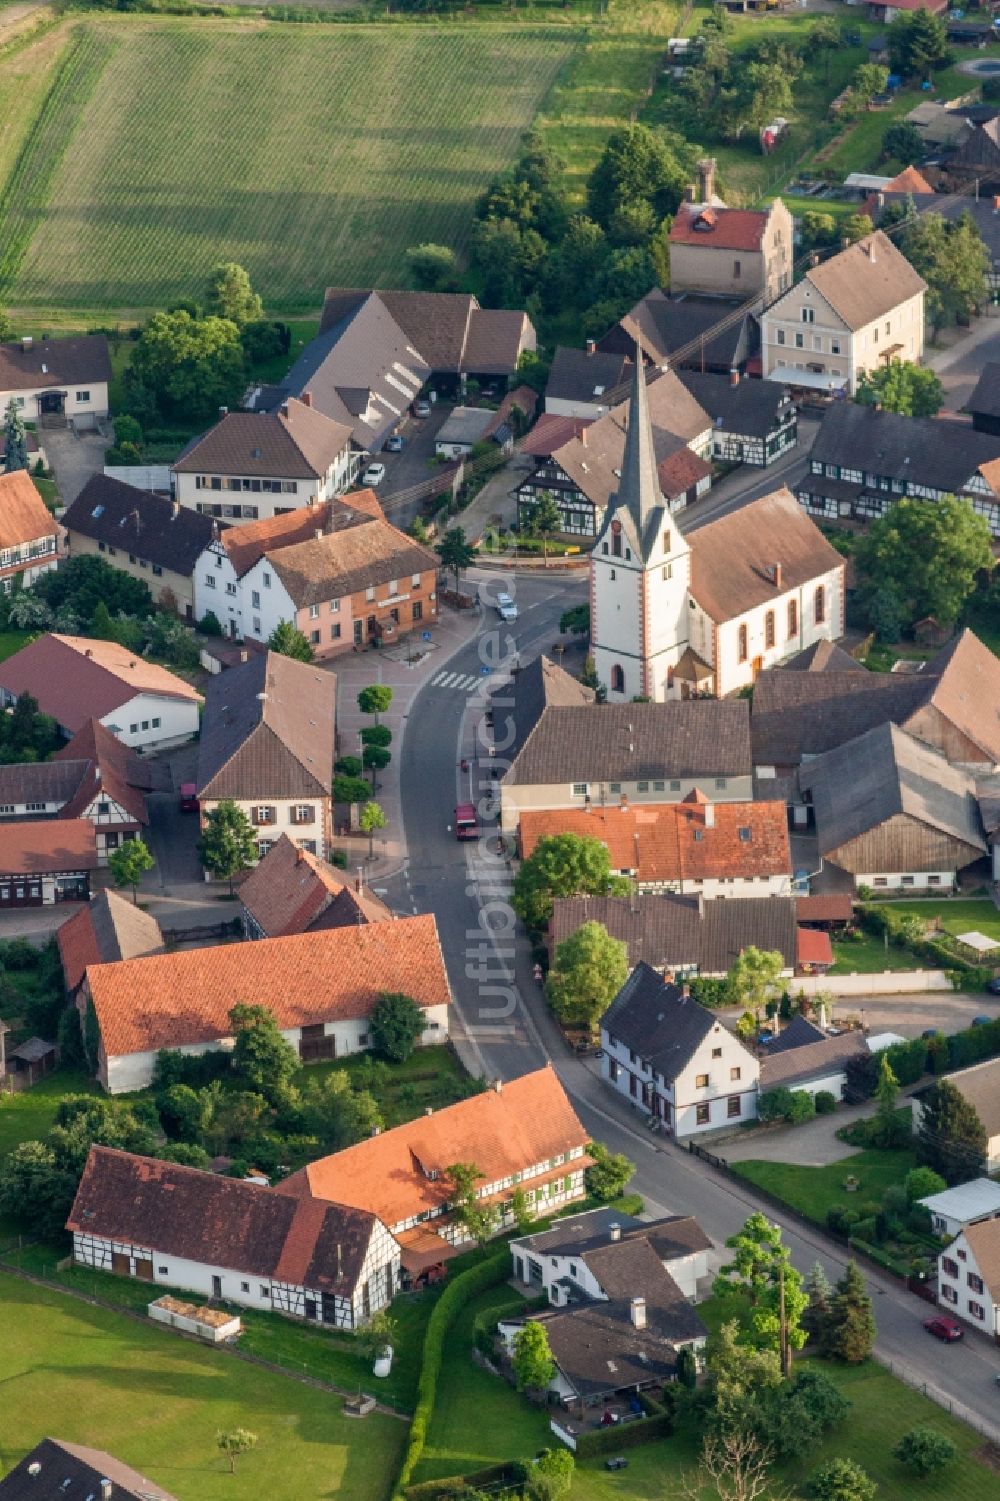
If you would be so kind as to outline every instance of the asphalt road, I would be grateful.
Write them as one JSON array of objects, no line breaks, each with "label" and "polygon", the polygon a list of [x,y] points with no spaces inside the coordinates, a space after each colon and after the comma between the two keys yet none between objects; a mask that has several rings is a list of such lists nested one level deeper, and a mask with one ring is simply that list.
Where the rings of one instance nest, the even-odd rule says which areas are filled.
[{"label": "asphalt road", "polygon": [[[485,753],[463,774],[459,760],[474,750],[485,700],[481,692],[469,696],[430,682],[413,703],[404,735],[401,765],[408,860],[405,872],[390,883],[389,898],[397,909],[435,912],[455,999],[453,1040],[470,1068],[491,1078],[512,1079],[551,1060],[588,1131],[638,1163],[634,1184],[651,1214],[693,1213],[719,1247],[760,1204],[749,1191],[663,1138],[650,1136],[642,1118],[601,1083],[596,1062],[569,1055],[533,978],[531,953],[505,901],[511,873],[489,837],[476,844],[458,844],[449,828],[455,801],[491,797],[490,763]],[[958,1346],[941,1346],[921,1328],[929,1307],[877,1274],[868,1276],[879,1328],[878,1355],[904,1376],[1000,1442],[1000,1399],[993,1379],[1000,1373],[1000,1351],[973,1333]],[[516,651],[524,661],[558,640],[558,615],[584,596],[584,580],[555,574],[516,580],[519,621],[501,631],[493,611],[485,610],[482,633],[447,664],[450,672],[473,674]],[[820,1259],[832,1279],[840,1274],[844,1259],[833,1244],[768,1208],[771,1217],[781,1222],[796,1265],[804,1270]],[[493,583],[492,588],[511,587],[510,580]],[[492,576],[472,573],[470,583]]]}]

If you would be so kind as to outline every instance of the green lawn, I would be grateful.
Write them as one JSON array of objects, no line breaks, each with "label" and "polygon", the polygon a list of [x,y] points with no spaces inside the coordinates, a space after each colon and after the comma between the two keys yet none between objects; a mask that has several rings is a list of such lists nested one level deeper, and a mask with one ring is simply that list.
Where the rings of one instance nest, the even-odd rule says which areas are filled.
[{"label": "green lawn", "polygon": [[466,1097],[469,1085],[469,1076],[454,1052],[446,1046],[417,1049],[403,1064],[387,1065],[387,1077],[380,1083],[377,1072],[373,1073],[369,1055],[363,1054],[333,1062],[310,1065],[299,1072],[295,1082],[301,1085],[316,1077],[335,1071],[348,1073],[354,1087],[371,1089],[379,1103],[388,1128],[419,1117],[428,1108],[438,1109]]},{"label": "green lawn", "polygon": [[0,631],[0,661],[5,660],[17,652],[35,636],[37,632],[9,629]]},{"label": "green lawn", "polygon": [[[752,1183],[776,1195],[788,1204],[819,1224],[825,1224],[827,1211],[833,1204],[856,1208],[869,1201],[879,1201],[890,1184],[901,1184],[906,1174],[916,1165],[916,1153],[909,1151],[891,1151],[868,1148],[838,1162],[819,1167],[750,1159],[732,1164],[732,1170]],[[859,1179],[859,1189],[849,1194],[842,1185],[849,1174]]]},{"label": "green lawn", "polygon": [[[326,1392],[252,1366],[218,1351],[6,1275],[0,1275],[3,1331],[0,1347],[0,1471],[6,1471],[47,1434],[105,1449],[184,1501],[266,1497],[271,1501],[301,1501],[302,1497],[342,1498],[346,1501],[380,1501],[388,1496],[407,1431],[403,1421],[376,1413],[361,1422],[342,1416],[340,1400]],[[245,1426],[260,1437],[257,1449],[240,1460],[235,1479],[216,1447],[216,1432]]]},{"label": "green lawn", "polygon": [[880,973],[886,970],[907,970],[920,967],[924,963],[908,949],[891,944],[886,947],[881,938],[859,931],[858,937],[832,941],[835,962],[829,973],[836,975],[856,973]]},{"label": "green lawn", "polygon": [[47,1077],[34,1087],[17,1094],[0,1093],[0,1158],[9,1152],[22,1141],[43,1137],[52,1126],[59,1101],[65,1095],[77,1093],[98,1093],[98,1084],[81,1072],[61,1069]]},{"label": "green lawn", "polygon": [[[954,936],[971,931],[978,931],[1000,943],[1000,911],[989,899],[948,899],[932,898],[928,900],[905,900],[882,904],[893,911],[918,916],[929,923],[938,918],[944,931]],[[974,951],[968,950],[969,958],[975,960]]]}]

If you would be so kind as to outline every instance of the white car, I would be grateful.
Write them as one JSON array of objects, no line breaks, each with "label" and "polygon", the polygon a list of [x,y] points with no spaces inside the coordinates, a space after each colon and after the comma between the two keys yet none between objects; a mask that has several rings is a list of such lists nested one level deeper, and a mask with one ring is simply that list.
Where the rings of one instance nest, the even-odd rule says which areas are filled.
[{"label": "white car", "polygon": [[518,617],[517,608],[511,596],[506,593],[498,593],[496,600],[496,609],[501,620],[508,623],[516,621]]},{"label": "white car", "polygon": [[380,462],[374,462],[369,465],[364,472],[362,478],[362,484],[371,487],[376,487],[382,483],[386,473],[386,468],[384,464]]}]

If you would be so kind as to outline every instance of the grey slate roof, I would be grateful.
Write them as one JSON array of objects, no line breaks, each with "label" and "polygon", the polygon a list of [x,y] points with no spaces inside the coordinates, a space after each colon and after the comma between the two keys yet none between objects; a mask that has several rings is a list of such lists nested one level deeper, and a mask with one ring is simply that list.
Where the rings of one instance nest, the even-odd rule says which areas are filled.
[{"label": "grey slate roof", "polygon": [[645,962],[639,962],[601,1019],[601,1026],[646,1061],[666,1080],[672,1080],[688,1063],[704,1040],[716,1029],[725,1030],[718,1018],[673,983],[667,982]]},{"label": "grey slate roof", "polygon": [[362,305],[372,299],[379,301],[434,374],[513,375],[522,349],[533,345],[533,331],[525,313],[519,310],[482,309],[472,294],[413,291],[327,288],[320,323],[320,335],[349,321]]},{"label": "grey slate roof", "polygon": [[[930,488],[953,493],[962,489],[981,465],[1000,457],[1000,437],[978,432],[961,423],[933,418],[913,418],[841,401],[827,408],[810,453],[810,462],[850,467],[902,482],[920,483]],[[800,482],[799,489],[806,491],[819,476],[808,475]]]},{"label": "grey slate roof", "polygon": [[542,653],[520,669],[509,683],[498,686],[491,694],[491,706],[494,719],[493,737],[495,742],[503,745],[503,753],[510,757],[515,755],[537,723],[543,711],[550,705],[585,705],[594,703],[595,693]]},{"label": "grey slate roof", "polygon": [[34,340],[26,349],[20,341],[0,344],[0,391],[26,390],[109,382],[112,374],[107,337],[101,333],[63,338]]},{"label": "grey slate roof", "polygon": [[560,345],[556,349],[551,365],[545,395],[547,400],[552,399],[609,406],[621,400],[624,394],[622,388],[631,376],[631,363],[627,355],[615,352],[588,351]]},{"label": "grey slate roof", "polygon": [[884,724],[804,764],[799,771],[800,786],[812,794],[820,853],[826,855],[902,813],[981,852],[986,848],[976,801],[974,779],[893,724]]},{"label": "grey slate roof", "polygon": [[752,379],[740,381],[734,386],[727,375],[705,372],[679,371],[681,380],[698,402],[711,415],[715,430],[764,440],[778,428],[791,403],[786,389],[778,382]]},{"label": "grey slate roof", "polygon": [[721,901],[654,893],[643,893],[630,897],[573,897],[555,899],[549,931],[551,943],[557,945],[588,921],[601,922],[611,936],[627,944],[629,964],[633,966],[644,960],[658,970],[695,966],[702,975],[724,975],[743,949],[750,945],[782,953],[785,968],[794,968],[796,957],[796,907],[793,897],[731,898]]},{"label": "grey slate roof", "polygon": [[842,648],[835,643],[823,638],[782,663],[782,669],[805,672],[820,672],[841,671],[865,674],[867,669]]},{"label": "grey slate roof", "polygon": [[[654,1221],[645,1221],[623,1213],[610,1205],[557,1220],[551,1229],[517,1238],[510,1243],[538,1254],[582,1256],[585,1260],[591,1252],[635,1239],[649,1241],[663,1261],[711,1249],[711,1242],[694,1217],[678,1215],[666,1216]],[[617,1226],[622,1235],[619,1242],[613,1241],[610,1233],[612,1226]]]},{"label": "grey slate roof", "polygon": [[709,333],[734,311],[733,305],[720,300],[685,295],[673,299],[657,287],[639,301],[598,344],[603,351],[623,349],[622,336],[633,342],[637,339],[645,356],[656,365],[701,367],[701,345],[685,355],[679,354],[705,335],[704,356],[706,366],[731,368],[742,365],[759,345],[759,330],[755,319],[748,313],[717,333]]},{"label": "grey slate roof", "polygon": [[0,807],[25,802],[43,802],[63,805],[71,799],[91,766],[87,760],[64,760],[39,763],[14,763],[0,766]]},{"label": "grey slate roof", "polygon": [[800,1048],[823,1040],[827,1034],[819,1027],[800,1014],[792,1018],[782,1029],[777,1037],[767,1045],[767,1053],[769,1057],[788,1050]]},{"label": "grey slate roof", "polygon": [[888,721],[903,722],[926,700],[928,685],[919,674],[892,674],[834,670],[814,673],[777,668],[761,673],[755,683],[751,730],[755,766],[795,766],[806,757],[822,754]]},{"label": "grey slate roof", "polygon": [[[979,380],[972,394],[965,403],[965,408],[974,415],[1000,417],[1000,362],[988,362],[983,365]],[[1000,224],[1000,216],[994,212],[993,216]],[[998,243],[998,258],[1000,258],[1000,243]]]},{"label": "grey slate roof", "polygon": [[809,1080],[841,1072],[850,1058],[868,1053],[868,1046],[864,1034],[859,1031],[850,1031],[838,1036],[822,1036],[816,1040],[782,1050],[772,1051],[772,1047],[767,1048],[761,1057],[760,1072],[760,1090],[766,1090],[780,1086],[793,1088]]},{"label": "grey slate roof", "polygon": [[113,1487],[112,1496],[132,1498],[136,1501],[175,1501],[169,1493],[105,1451],[52,1438],[46,1436],[0,1481],[0,1501],[81,1501],[100,1498],[102,1480],[109,1480]]},{"label": "grey slate roof", "polygon": [[169,499],[134,487],[102,474],[94,474],[64,513],[63,524],[69,533],[76,533],[134,555],[184,577],[190,576],[200,555],[213,539],[215,529],[226,525]]},{"label": "grey slate roof", "polygon": [[509,783],[524,785],[655,778],[728,777],[751,775],[749,707],[745,699],[719,701],[703,700],[657,704],[611,704],[575,707],[554,705],[545,709],[506,776]]},{"label": "grey slate roof", "polygon": [[672,1379],[677,1369],[676,1346],[705,1338],[706,1330],[699,1316],[674,1283],[676,1297],[670,1303],[664,1299],[653,1307],[647,1299],[647,1328],[637,1330],[630,1321],[630,1300],[593,1301],[535,1316],[546,1328],[553,1360],[579,1396],[592,1398],[632,1386],[643,1386]]}]

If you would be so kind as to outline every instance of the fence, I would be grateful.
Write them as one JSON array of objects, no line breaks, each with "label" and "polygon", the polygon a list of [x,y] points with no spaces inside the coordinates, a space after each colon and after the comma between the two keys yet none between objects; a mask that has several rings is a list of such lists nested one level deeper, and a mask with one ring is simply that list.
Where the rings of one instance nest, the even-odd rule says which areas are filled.
[{"label": "fence", "polygon": [[1000,1444],[1000,1425],[990,1424],[963,1404],[956,1402],[940,1389],[920,1380],[905,1366],[894,1361],[875,1350],[872,1356],[881,1366],[912,1389],[920,1393],[974,1430],[993,1445]]},{"label": "fence", "polygon": [[807,995],[827,993],[844,998],[924,992],[953,991],[954,987],[944,970],[914,970],[886,971],[879,973],[853,973],[845,975],[830,975],[798,977],[791,983],[796,992],[800,990]]}]

